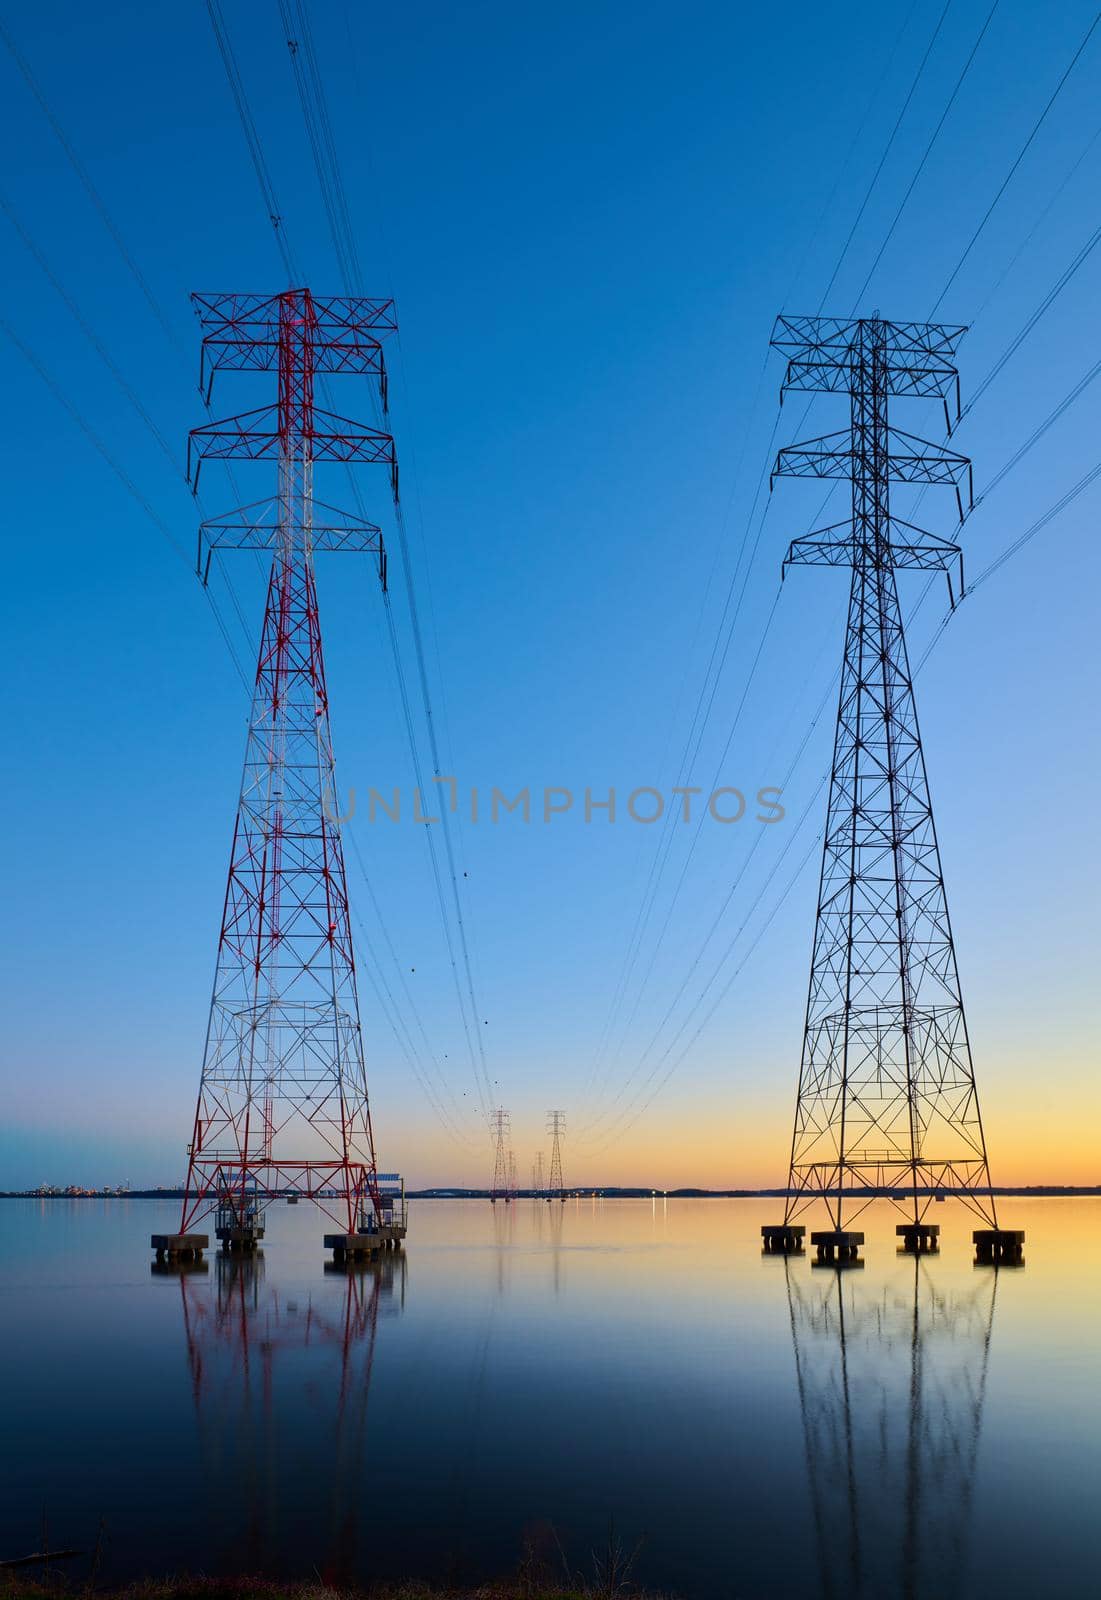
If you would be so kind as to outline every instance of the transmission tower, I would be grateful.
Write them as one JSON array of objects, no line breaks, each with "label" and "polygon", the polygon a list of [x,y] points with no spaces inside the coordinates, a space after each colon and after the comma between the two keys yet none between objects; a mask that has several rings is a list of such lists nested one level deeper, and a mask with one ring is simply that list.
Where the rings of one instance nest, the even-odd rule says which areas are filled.
[{"label": "transmission tower", "polygon": [[518,1171],[515,1153],[510,1150],[508,1154],[508,1167],[506,1200],[510,1201],[516,1198],[518,1187]]},{"label": "transmission tower", "polygon": [[542,1197],[544,1185],[544,1166],[543,1153],[539,1150],[533,1163],[532,1176],[532,1184],[533,1198],[537,1199]]},{"label": "transmission tower", "polygon": [[549,1180],[545,1197],[548,1203],[556,1199],[565,1202],[560,1141],[565,1132],[565,1112],[558,1110],[552,1110],[547,1113],[547,1131],[552,1137]]},{"label": "transmission tower", "polygon": [[218,370],[277,373],[277,403],[193,430],[188,445],[188,474],[194,489],[205,459],[278,462],[278,494],[201,525],[200,553],[229,548],[272,552],[270,574],[181,1223],[181,1237],[210,1210],[216,1210],[216,1232],[227,1247],[251,1248],[264,1231],[264,1204],[280,1192],[312,1198],[350,1237],[381,1226],[382,1213],[363,1052],[314,569],[317,550],[373,554],[385,586],[385,553],[379,528],[313,500],[314,462],[387,464],[396,495],[396,466],[392,436],[321,410],[313,401],[316,375],[353,373],[376,380],[384,409],[386,382],[381,340],[397,326],[391,300],[315,297],[304,288],[273,295],[215,294],[192,297],[203,330],[201,386],[208,400]]},{"label": "transmission tower", "polygon": [[939,1229],[925,1220],[933,1199],[956,1193],[988,1227],[975,1240],[1009,1238],[998,1230],[970,1050],[896,584],[896,569],[945,570],[954,604],[953,574],[963,575],[960,546],[901,521],[889,508],[890,483],[953,486],[961,522],[971,495],[971,466],[966,457],[889,425],[889,397],[940,398],[950,431],[949,401],[959,413],[959,384],[954,355],[965,328],[930,324],[780,317],[771,341],[789,360],[782,389],[849,394],[850,428],[780,450],[772,475],[851,480],[852,518],[794,540],[783,565],[849,566],[851,586],[784,1228],[763,1230],[767,1246],[798,1247],[804,1230],[791,1224],[817,1200],[826,1202],[834,1229],[811,1237],[827,1259],[852,1257],[864,1236],[844,1230],[878,1190],[889,1193],[908,1219],[897,1229],[908,1248],[935,1248]]},{"label": "transmission tower", "polygon": [[490,1202],[495,1204],[499,1198],[509,1202],[510,1120],[509,1111],[499,1107],[489,1116],[493,1136],[495,1160],[493,1181],[490,1190]]}]

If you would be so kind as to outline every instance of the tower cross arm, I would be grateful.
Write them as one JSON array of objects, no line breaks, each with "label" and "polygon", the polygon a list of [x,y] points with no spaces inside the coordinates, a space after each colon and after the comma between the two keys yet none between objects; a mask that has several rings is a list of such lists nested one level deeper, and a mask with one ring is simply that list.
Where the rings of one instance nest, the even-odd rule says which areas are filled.
[{"label": "tower cross arm", "polygon": [[[891,516],[888,520],[888,538],[885,543],[886,561],[894,569],[943,570],[947,575],[950,603],[954,606],[963,593],[962,549],[958,544]],[[791,565],[845,567],[852,567],[858,559],[859,547],[852,518],[796,538],[790,544],[782,565],[781,578],[785,578],[787,569]]]},{"label": "tower cross arm", "polygon": [[[302,325],[307,325],[313,370],[321,374],[372,375],[379,380],[384,410],[387,402],[387,378],[381,342],[398,327],[393,299],[365,297],[315,297],[305,292],[290,296],[300,305]],[[269,371],[278,369],[281,331],[281,315],[285,314],[287,295],[217,293],[192,295],[192,302],[204,331],[201,354],[200,389],[208,404],[216,371]]]},{"label": "tower cross arm", "polygon": [[[283,447],[278,406],[267,406],[196,428],[188,436],[187,475],[193,489],[197,489],[200,464],[204,459],[240,459],[255,460],[278,459]],[[396,479],[396,454],[392,435],[318,408],[313,408],[313,427],[308,436],[312,458],[316,461],[379,463],[390,465],[392,479]]]},{"label": "tower cross arm", "polygon": [[[200,524],[198,569],[204,583],[208,580],[212,554],[217,550],[234,549],[259,551],[279,549],[286,510],[281,497],[275,496],[205,520]],[[365,553],[377,556],[380,581],[385,592],[387,585],[387,553],[382,532],[379,526],[350,512],[327,505],[315,499],[308,543],[314,553]]]},{"label": "tower cross arm", "polygon": [[[858,357],[862,319],[780,315],[774,325],[770,341],[771,346],[787,354],[790,359],[816,359],[849,365]],[[965,325],[955,325],[911,322],[895,323],[876,320],[876,326],[882,329],[883,351],[889,365],[930,358],[945,362],[951,359],[967,329]]]},{"label": "tower cross arm", "polygon": [[[886,476],[892,481],[950,486],[956,489],[961,521],[964,513],[963,492],[966,488],[968,506],[972,499],[971,464],[969,459],[940,445],[889,427],[887,434]],[[778,453],[770,477],[770,486],[779,476],[848,479],[853,477],[856,456],[852,430],[843,430],[782,448]]]},{"label": "tower cross arm", "polygon": [[[892,395],[925,398],[944,398],[956,394],[958,407],[958,374],[954,365],[930,358],[920,361],[886,362],[884,369],[887,392]],[[854,385],[853,373],[847,363],[831,359],[829,355],[818,351],[789,360],[781,390],[781,400],[786,392],[834,392],[851,393]]]},{"label": "tower cross arm", "polygon": [[[864,321],[857,319],[780,316],[774,326],[770,343],[789,358],[780,393],[781,404],[786,391],[856,394],[860,387]],[[951,432],[952,422],[948,401],[954,397],[956,418],[960,411],[959,380],[953,357],[966,328],[960,325],[882,322],[876,319],[882,362],[882,379],[889,395],[943,399],[947,429]]]},{"label": "tower cross arm", "polygon": [[778,476],[849,479],[852,475],[853,449],[851,431],[842,430],[800,443],[784,447],[778,452],[770,477],[770,487]]},{"label": "tower cross arm", "polygon": [[[271,295],[243,293],[196,293],[191,296],[193,307],[206,334],[278,345],[280,306],[287,296],[283,292]],[[368,332],[377,340],[397,330],[395,305],[392,298],[364,297],[321,297],[309,296],[314,316],[314,338],[320,343],[362,336]]]}]

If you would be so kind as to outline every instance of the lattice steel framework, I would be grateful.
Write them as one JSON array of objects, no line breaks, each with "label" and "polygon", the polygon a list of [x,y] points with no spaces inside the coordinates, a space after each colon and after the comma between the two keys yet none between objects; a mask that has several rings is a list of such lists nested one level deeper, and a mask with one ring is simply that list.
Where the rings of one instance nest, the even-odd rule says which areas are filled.
[{"label": "lattice steel framework", "polygon": [[561,1141],[565,1133],[565,1113],[560,1110],[548,1110],[546,1130],[552,1137],[549,1177],[546,1196],[548,1200],[565,1200],[561,1150]]},{"label": "lattice steel framework", "polygon": [[312,472],[316,461],[385,463],[396,496],[396,464],[392,436],[320,409],[313,398],[317,374],[357,374],[375,380],[385,409],[385,369],[381,341],[396,327],[391,300],[316,298],[305,288],[274,295],[217,294],[192,297],[203,329],[201,383],[208,398],[216,371],[277,372],[278,403],[193,430],[188,443],[188,474],[195,489],[204,459],[272,460],[278,463],[278,495],[204,524],[200,531],[200,561],[220,547],[272,551],[271,567],[193,1135],[181,1232],[217,1206],[219,1228],[256,1230],[267,1198],[290,1189],[314,1200],[349,1233],[361,1225],[370,1206],[381,1212],[360,1022],[314,569],[318,549],[372,553],[385,586],[385,551],[378,527],[330,509],[315,523]]},{"label": "lattice steel framework", "polygon": [[498,1108],[490,1115],[490,1124],[493,1137],[495,1161],[493,1182],[490,1191],[490,1196],[492,1203],[499,1199],[509,1200],[510,1126],[510,1113],[502,1108]]},{"label": "lattice steel framework", "polygon": [[987,1156],[895,577],[896,569],[945,570],[952,600],[963,585],[961,548],[893,516],[888,496],[891,482],[954,487],[961,521],[971,496],[971,462],[949,449],[894,429],[887,418],[890,396],[937,397],[958,414],[959,387],[954,355],[964,328],[878,319],[779,318],[771,342],[789,358],[782,390],[849,393],[850,429],[780,450],[772,475],[852,480],[852,518],[794,540],[783,563],[851,567],[850,593],[785,1222],[823,1198],[840,1230],[868,1204],[870,1190],[885,1190],[918,1222],[936,1195],[953,1192],[996,1227]]}]

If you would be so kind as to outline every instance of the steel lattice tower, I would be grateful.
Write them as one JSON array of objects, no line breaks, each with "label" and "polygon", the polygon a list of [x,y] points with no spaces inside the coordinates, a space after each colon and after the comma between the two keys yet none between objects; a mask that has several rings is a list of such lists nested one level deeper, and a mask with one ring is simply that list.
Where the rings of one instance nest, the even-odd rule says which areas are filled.
[{"label": "steel lattice tower", "polygon": [[509,1201],[510,1119],[509,1111],[499,1107],[489,1116],[494,1143],[495,1162],[493,1182],[490,1191],[490,1199],[493,1204],[498,1198]]},{"label": "steel lattice tower", "polygon": [[565,1201],[560,1140],[565,1134],[565,1112],[558,1110],[549,1110],[547,1114],[547,1125],[546,1130],[552,1137],[549,1179],[546,1196],[548,1202],[555,1199]]},{"label": "steel lattice tower", "polygon": [[543,1192],[544,1182],[544,1166],[543,1153],[539,1150],[533,1163],[532,1174],[532,1189],[534,1198],[540,1198]]},{"label": "steel lattice tower", "polygon": [[315,551],[371,552],[385,585],[385,552],[378,527],[313,502],[314,462],[385,463],[396,495],[396,466],[392,436],[323,411],[314,403],[315,378],[321,374],[358,374],[375,379],[385,409],[386,382],[381,340],[396,327],[392,300],[316,297],[302,288],[275,295],[219,294],[192,297],[203,329],[201,382],[208,399],[216,371],[277,372],[277,403],[191,432],[187,468],[195,489],[203,459],[276,460],[278,495],[202,525],[199,549],[231,548],[273,552],[222,923],[181,1227],[183,1233],[216,1206],[219,1238],[247,1246],[262,1234],[264,1201],[288,1189],[314,1199],[349,1234],[365,1226],[370,1209],[382,1216],[367,1087],[342,844],[336,817],[334,767],[314,568]]},{"label": "steel lattice tower", "polygon": [[963,573],[959,546],[918,529],[891,514],[890,483],[954,486],[962,522],[964,493],[970,503],[971,469],[967,458],[889,425],[890,397],[940,397],[950,431],[949,400],[959,416],[959,387],[954,355],[965,328],[930,324],[780,317],[770,342],[789,359],[782,391],[839,392],[850,396],[850,428],[779,451],[773,475],[851,479],[852,518],[793,541],[784,564],[851,567],[851,585],[790,1170],[786,1225],[819,1198],[825,1199],[838,1231],[869,1203],[869,1189],[913,1189],[913,1199],[895,1196],[916,1229],[936,1194],[953,1192],[996,1229],[985,1143],[895,577],[896,569],[946,570],[953,600],[952,573]]}]

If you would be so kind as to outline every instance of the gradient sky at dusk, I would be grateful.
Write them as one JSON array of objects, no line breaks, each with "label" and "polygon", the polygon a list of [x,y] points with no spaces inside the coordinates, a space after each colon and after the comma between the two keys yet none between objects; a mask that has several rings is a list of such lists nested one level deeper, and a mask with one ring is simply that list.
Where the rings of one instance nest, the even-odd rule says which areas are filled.
[{"label": "gradient sky at dusk", "polygon": [[[459,869],[493,1096],[510,1109],[523,1182],[551,1105],[567,1111],[567,1179],[662,1185],[776,1184],[784,1180],[806,987],[834,704],[828,686],[841,654],[845,574],[790,571],[767,630],[788,539],[845,515],[845,488],[764,483],[783,364],[765,351],[775,313],[825,311],[926,319],[1089,26],[1093,7],[1001,1],[919,173],[918,168],[991,8],[988,0],[952,0],[855,231],[845,246],[944,5],[757,6],[584,4],[367,7],[316,2],[309,8],[368,290],[397,296],[393,410],[436,722],[459,791],[570,786],[579,798],[568,816],[462,823]],[[284,288],[282,270],[205,8],[47,0],[3,17],[170,327],[156,319],[10,54],[0,49],[9,166],[4,181],[5,324],[42,368],[5,336],[8,712],[5,1101],[0,1184],[180,1180],[194,1102],[245,729],[246,696],[190,567],[198,513],[182,481],[186,429],[203,421],[190,290]],[[1082,494],[964,602],[919,673],[918,700],[995,1181],[1098,1182],[1096,740],[1099,483]],[[337,764],[385,932],[349,848],[349,891],[364,928],[361,995],[380,1158],[416,1183],[485,1183],[488,1151],[420,827],[365,816],[368,787],[413,793],[410,760],[377,587],[367,561],[318,558]],[[1101,29],[1096,30],[936,313],[973,326],[959,352],[965,403],[1094,233],[1101,171]],[[974,459],[977,506],[960,535],[975,577],[1097,463],[1101,381],[1084,392],[984,499],[984,488],[1093,365],[1101,251],[1089,256],[965,418],[954,445]],[[745,589],[691,783],[785,787],[783,823],[704,824],[667,923],[693,828],[677,825],[652,916],[594,1088],[592,1074],[662,827],[583,818],[582,794],[673,786],[727,596]],[[224,0],[224,10],[292,248],[317,291],[341,288],[276,7]],[[242,660],[253,650],[264,594],[252,558],[228,556],[244,627],[219,571],[212,589]],[[418,1042],[420,1070],[444,1078],[461,1138],[441,1127],[381,1011],[373,982],[389,988]],[[21,224],[175,454],[171,464],[21,237]],[[772,446],[846,425],[844,400],[788,401]],[[390,538],[404,668],[423,733],[403,576]],[[916,611],[910,659],[918,660],[946,608],[936,587]],[[934,406],[897,401],[898,426],[942,438]],[[930,491],[916,520],[951,536],[952,498]],[[367,387],[343,379],[337,409],[371,420]],[[386,481],[363,471],[366,504],[389,529]],[[236,502],[214,465],[202,484],[211,511]],[[96,435],[164,526],[157,527],[96,449]],[[260,402],[225,378],[218,415]],[[346,503],[347,480],[318,474],[319,497]],[[925,579],[902,575],[904,607],[916,606]],[[705,955],[699,947],[745,866]]]}]

